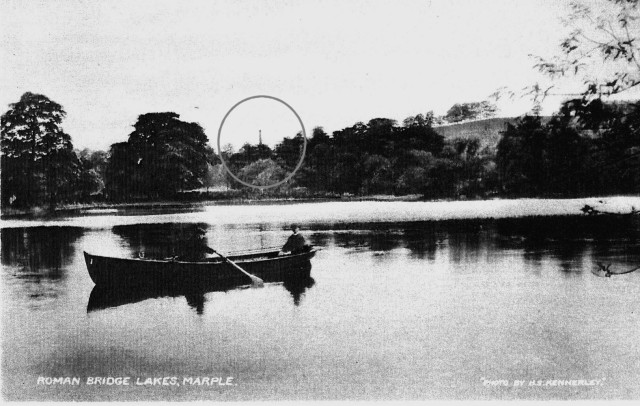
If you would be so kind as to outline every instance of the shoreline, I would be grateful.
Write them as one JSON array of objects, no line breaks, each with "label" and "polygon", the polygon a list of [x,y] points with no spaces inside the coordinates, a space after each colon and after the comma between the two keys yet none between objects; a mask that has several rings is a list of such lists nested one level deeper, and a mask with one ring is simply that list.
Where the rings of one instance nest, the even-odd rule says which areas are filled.
[{"label": "shoreline", "polygon": [[217,205],[253,205],[270,204],[293,203],[336,202],[367,201],[399,201],[406,202],[425,201],[420,194],[398,196],[390,195],[380,195],[337,197],[297,198],[276,197],[260,199],[250,198],[242,198],[192,201],[165,201],[143,202],[109,203],[64,204],[57,208],[53,213],[42,207],[36,207],[26,210],[8,209],[0,215],[0,220],[8,220],[24,218],[55,218],[78,212],[92,210],[116,210],[139,209],[143,210],[166,209],[184,209]]},{"label": "shoreline", "polygon": [[322,223],[327,224],[340,224],[373,222],[384,223],[396,223],[430,221],[562,216],[588,216],[582,209],[587,205],[602,213],[594,216],[629,215],[640,207],[640,196],[611,196],[568,199],[507,199],[452,201],[426,201],[336,200],[332,201],[320,200],[302,202],[298,200],[273,202],[260,201],[253,204],[234,204],[186,205],[179,208],[190,208],[194,210],[163,210],[134,213],[120,212],[116,209],[88,209],[73,216],[59,216],[51,218],[34,218],[2,219],[1,228],[48,226],[71,226],[89,228],[108,228],[118,225],[146,224],[179,222],[208,224],[215,227],[232,224],[273,224],[285,227],[293,222],[305,225]]}]

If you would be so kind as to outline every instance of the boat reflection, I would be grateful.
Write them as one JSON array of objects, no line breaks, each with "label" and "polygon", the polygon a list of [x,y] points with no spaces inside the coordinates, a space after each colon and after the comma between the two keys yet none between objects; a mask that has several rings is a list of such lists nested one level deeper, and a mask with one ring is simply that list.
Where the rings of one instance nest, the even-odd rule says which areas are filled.
[{"label": "boat reflection", "polygon": [[[95,285],[91,292],[87,306],[87,313],[91,312],[140,302],[149,299],[163,298],[167,297],[176,298],[184,296],[188,305],[200,315],[204,314],[206,299],[205,294],[212,292],[226,292],[232,290],[241,290],[250,288],[249,285],[230,282],[224,283],[218,282],[210,285],[158,283],[138,286],[134,288],[127,288]],[[310,276],[311,264],[308,260],[294,276],[289,275],[283,278],[273,278],[265,279],[265,283],[274,283],[281,284],[291,295],[295,306],[299,306],[302,298],[307,290],[314,286],[315,280]]]},{"label": "boat reflection", "polygon": [[306,276],[308,277],[294,279],[290,278],[283,281],[283,287],[291,294],[295,306],[299,306],[302,298],[305,292],[309,289],[315,285],[315,280],[310,276]]}]

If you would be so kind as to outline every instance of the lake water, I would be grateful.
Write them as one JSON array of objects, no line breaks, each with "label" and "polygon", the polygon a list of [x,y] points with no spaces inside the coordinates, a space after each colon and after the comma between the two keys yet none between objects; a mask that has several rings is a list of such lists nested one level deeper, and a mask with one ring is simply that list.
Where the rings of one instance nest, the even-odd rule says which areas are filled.
[{"label": "lake water", "polygon": [[[2,396],[9,400],[188,400],[477,399],[640,399],[640,272],[600,279],[590,272],[600,260],[616,270],[640,266],[640,222],[638,217],[543,217],[523,219],[383,222],[302,221],[302,232],[311,244],[323,248],[312,261],[311,278],[297,284],[273,283],[260,290],[240,287],[226,291],[131,297],[123,301],[92,306],[94,285],[88,275],[82,252],[86,249],[97,254],[134,257],[143,252],[148,257],[170,255],[174,244],[199,226],[206,229],[208,244],[224,252],[282,245],[289,234],[283,221],[212,221],[197,212],[165,222],[150,221],[143,213],[135,213],[114,226],[105,225],[100,216],[80,217],[32,227],[22,222],[5,222],[2,231]],[[131,377],[129,386],[86,385],[88,377]],[[81,385],[38,385],[38,377],[80,377]],[[231,385],[184,385],[184,377],[218,377]],[[135,385],[151,377],[176,377],[177,385]],[[524,381],[522,386],[513,386],[514,379]]]}]

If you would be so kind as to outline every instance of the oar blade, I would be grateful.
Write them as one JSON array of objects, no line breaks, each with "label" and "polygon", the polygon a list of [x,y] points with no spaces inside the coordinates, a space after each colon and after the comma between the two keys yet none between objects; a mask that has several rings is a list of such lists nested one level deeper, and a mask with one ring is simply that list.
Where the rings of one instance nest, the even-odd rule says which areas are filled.
[{"label": "oar blade", "polygon": [[251,276],[252,284],[252,288],[260,288],[264,287],[264,281],[261,279],[255,276]]},{"label": "oar blade", "polygon": [[252,288],[259,288],[264,287],[264,283],[263,280],[249,273],[242,268],[237,264],[215,250],[212,249],[212,251],[222,258],[228,263],[241,272],[246,275],[251,279],[252,283]]}]

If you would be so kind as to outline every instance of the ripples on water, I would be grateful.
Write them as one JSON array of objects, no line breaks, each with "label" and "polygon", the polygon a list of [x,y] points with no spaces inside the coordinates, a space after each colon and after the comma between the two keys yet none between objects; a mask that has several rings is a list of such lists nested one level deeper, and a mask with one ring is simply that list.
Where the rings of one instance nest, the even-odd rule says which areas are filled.
[{"label": "ripples on water", "polygon": [[[206,228],[209,245],[224,252],[282,245],[289,232],[280,224],[211,224],[205,223],[124,224],[108,228],[60,227],[6,228],[2,230],[3,326],[3,394],[8,400],[191,399],[231,400],[286,399],[465,399],[638,398],[640,377],[640,277],[638,273],[602,279],[590,274],[597,261],[611,263],[614,270],[640,264],[640,226],[637,217],[560,217],[495,220],[389,223],[304,223],[303,232],[311,244],[324,248],[312,261],[311,279],[270,284],[263,289],[228,287],[219,291],[161,291],[111,292],[95,288],[88,276],[81,251],[112,256],[162,258],[175,254],[175,247],[198,227]],[[165,388],[47,387],[34,385],[38,376],[233,376],[238,386]],[[594,387],[485,387],[481,379],[602,379],[604,384]]]}]

